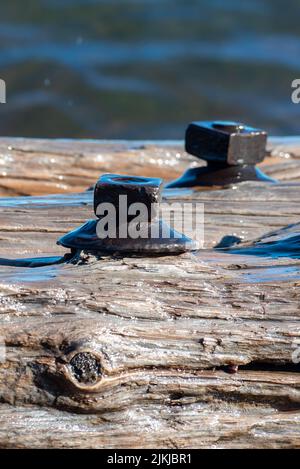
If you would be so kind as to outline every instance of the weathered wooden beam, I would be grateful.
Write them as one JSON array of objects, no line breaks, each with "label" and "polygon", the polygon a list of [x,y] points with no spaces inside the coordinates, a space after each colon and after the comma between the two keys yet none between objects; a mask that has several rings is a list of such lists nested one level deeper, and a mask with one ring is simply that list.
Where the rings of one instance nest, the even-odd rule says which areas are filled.
[{"label": "weathered wooden beam", "polygon": [[[86,408],[89,412],[82,412],[71,406],[67,412],[62,412],[59,407],[66,409],[69,404],[66,398],[57,403],[59,408],[25,405],[21,406],[1,404],[0,439],[2,447],[35,448],[48,447],[71,448],[168,448],[299,448],[300,426],[299,399],[299,379],[297,374],[275,373],[243,372],[233,378],[223,373],[202,372],[197,376],[180,374],[175,371],[159,375],[145,369],[145,372],[124,376],[113,383],[101,395],[86,396]],[[91,402],[95,406],[91,412]]]},{"label": "weathered wooden beam", "polygon": [[[161,177],[167,180],[175,179],[186,169],[200,164],[199,160],[185,153],[183,149],[183,142],[179,141],[170,142],[118,141],[97,141],[29,139],[20,138],[16,139],[1,137],[0,142],[0,196],[51,194],[83,191],[95,182],[99,174],[107,172],[118,172],[124,174],[151,176],[156,176],[158,170]],[[300,181],[300,171],[298,163],[300,156],[300,138],[281,138],[270,138],[267,149],[269,156],[260,166],[273,177],[290,181]]]},{"label": "weathered wooden beam", "polygon": [[[272,230],[278,231],[277,239],[283,239],[287,233],[298,235],[300,215],[299,200],[300,149],[297,142],[272,142],[272,156],[266,159],[264,170],[281,180],[279,184],[245,183],[228,188],[211,190],[164,190],[164,197],[173,200],[203,203],[205,212],[205,250],[173,257],[98,257],[84,253],[78,262],[35,268],[26,268],[4,265],[3,259],[62,255],[68,251],[56,245],[56,239],[92,216],[92,192],[78,192],[90,186],[102,171],[174,178],[195,161],[181,151],[181,143],[154,143],[41,141],[0,139],[1,188],[5,198],[0,199],[0,317],[0,339],[6,343],[6,359],[0,363],[0,447],[7,447],[277,447],[300,447],[300,373],[295,359],[300,342],[300,269],[298,259],[289,256],[277,258],[260,257],[243,250],[257,245],[254,239]],[[82,354],[92,354],[99,364],[94,383],[80,383],[72,365],[72,357]],[[226,234],[242,238],[239,253],[213,250]],[[33,197],[8,198],[9,194],[37,194]],[[228,374],[232,365],[241,367],[235,375]],[[288,231],[281,232],[282,226],[296,224]],[[40,196],[51,191],[51,196]],[[142,434],[135,428],[144,428]]]}]

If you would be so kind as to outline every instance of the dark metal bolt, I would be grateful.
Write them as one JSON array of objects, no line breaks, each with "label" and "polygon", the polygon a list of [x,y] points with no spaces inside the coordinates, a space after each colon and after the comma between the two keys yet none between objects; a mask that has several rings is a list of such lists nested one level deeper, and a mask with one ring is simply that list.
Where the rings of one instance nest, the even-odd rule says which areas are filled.
[{"label": "dark metal bolt", "polygon": [[230,184],[248,181],[261,181],[272,183],[277,182],[263,173],[256,165],[262,161],[266,154],[266,150],[267,132],[239,123],[227,121],[219,121],[209,122],[205,121],[203,122],[192,122],[188,127],[186,131],[185,146],[187,152],[207,162],[207,166],[202,166],[188,169],[181,177],[167,184],[165,188],[195,187],[193,186],[225,186]]},{"label": "dark metal bolt", "polygon": [[244,124],[234,123],[236,122],[222,121],[217,121],[212,123],[212,127],[215,129],[220,130],[224,132],[235,133],[240,133],[244,131],[246,129],[245,128]]},{"label": "dark metal bolt", "polygon": [[127,176],[112,174],[106,174],[101,176],[96,184],[94,192],[94,210],[96,215],[98,216],[97,210],[100,203],[111,203],[116,209],[117,220],[119,220],[119,212],[120,196],[127,196],[126,203],[126,208],[132,204],[137,202],[142,203],[145,205],[148,211],[148,219],[149,223],[156,216],[155,207],[153,204],[158,204],[161,199],[161,192],[162,180],[158,178],[152,178],[133,176]]},{"label": "dark metal bolt", "polygon": [[[152,178],[107,174],[100,177],[95,187],[94,196],[94,210],[99,220],[90,220],[82,226],[65,235],[58,240],[58,244],[68,248],[101,253],[130,253],[150,255],[165,254],[179,254],[186,251],[193,251],[198,249],[199,243],[194,241],[170,226],[159,216],[162,180],[158,178]],[[107,230],[109,226],[113,228]]]},{"label": "dark metal bolt", "polygon": [[210,163],[218,163],[230,166],[249,165],[253,166],[263,161],[266,153],[266,148],[267,134],[265,131],[253,128],[240,123],[223,121],[217,122],[208,122],[194,122],[189,125],[186,132],[186,138],[185,143],[187,152]]}]

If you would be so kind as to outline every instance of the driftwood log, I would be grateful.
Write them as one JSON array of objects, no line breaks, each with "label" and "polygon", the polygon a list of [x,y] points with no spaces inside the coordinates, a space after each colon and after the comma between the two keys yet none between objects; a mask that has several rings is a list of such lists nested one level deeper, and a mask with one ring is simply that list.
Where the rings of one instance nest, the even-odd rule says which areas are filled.
[{"label": "driftwood log", "polygon": [[290,224],[293,234],[300,232],[300,147],[299,139],[271,139],[263,168],[266,173],[279,180],[278,184],[244,183],[230,187],[207,190],[165,191],[164,196],[176,200],[194,200],[205,204],[205,248],[197,253],[158,257],[96,257],[83,253],[76,262],[33,268],[15,267],[12,259],[62,256],[68,251],[56,245],[57,238],[91,218],[92,192],[86,192],[101,173],[108,172],[162,177],[167,180],[177,178],[186,168],[200,164],[182,151],[182,142],[114,142],[33,140],[2,138],[0,144],[0,349],[2,356],[0,367],[0,447],[5,448],[104,448],[300,448],[300,326],[300,266],[297,256],[266,257],[240,252],[214,250],[224,236],[233,235],[242,239],[241,247],[255,246],[257,238],[275,230],[282,237],[281,228]]}]

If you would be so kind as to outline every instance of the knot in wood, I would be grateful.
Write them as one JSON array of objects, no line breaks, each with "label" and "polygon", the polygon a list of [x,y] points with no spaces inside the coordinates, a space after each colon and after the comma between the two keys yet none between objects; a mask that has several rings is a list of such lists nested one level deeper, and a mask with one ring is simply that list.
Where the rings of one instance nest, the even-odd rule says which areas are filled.
[{"label": "knot in wood", "polygon": [[267,134],[265,131],[248,126],[240,123],[223,121],[218,122],[202,121],[200,122],[194,122],[190,123],[187,129],[186,134],[185,144],[187,152],[210,163],[228,165],[228,166],[255,165],[263,161],[266,151]]},{"label": "knot in wood", "polygon": [[89,352],[81,352],[75,355],[74,355],[70,362],[70,369],[72,373],[75,378],[79,383],[88,384],[95,384],[99,379],[102,375],[102,369],[100,360],[96,356]]}]

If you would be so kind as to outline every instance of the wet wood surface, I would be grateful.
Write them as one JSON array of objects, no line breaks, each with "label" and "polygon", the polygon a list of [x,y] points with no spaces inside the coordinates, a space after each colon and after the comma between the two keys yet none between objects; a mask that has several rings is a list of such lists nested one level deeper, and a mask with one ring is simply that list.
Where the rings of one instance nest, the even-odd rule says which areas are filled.
[{"label": "wet wood surface", "polygon": [[[183,152],[182,142],[113,142],[33,140],[1,138],[0,143],[0,340],[0,447],[189,448],[211,447],[224,448],[289,448],[300,447],[300,327],[300,268],[296,246],[291,244],[288,254],[272,257],[258,255],[256,249],[262,242],[273,247],[274,241],[300,234],[300,144],[298,139],[271,139],[268,145],[268,154],[262,166],[264,171],[280,181],[276,184],[248,182],[209,190],[164,190],[164,197],[176,201],[192,201],[205,204],[205,248],[196,253],[159,257],[96,257],[85,253],[75,262],[36,268],[25,268],[7,265],[8,260],[64,255],[68,251],[56,245],[58,237],[92,218],[92,192],[85,192],[103,172],[162,177],[166,180],[175,179],[186,169],[200,163]],[[81,382],[71,362],[79,354],[89,354],[97,359],[98,366],[93,382]],[[226,236],[240,237],[239,250],[220,251],[213,249]],[[262,237],[273,230],[276,236]]]}]

